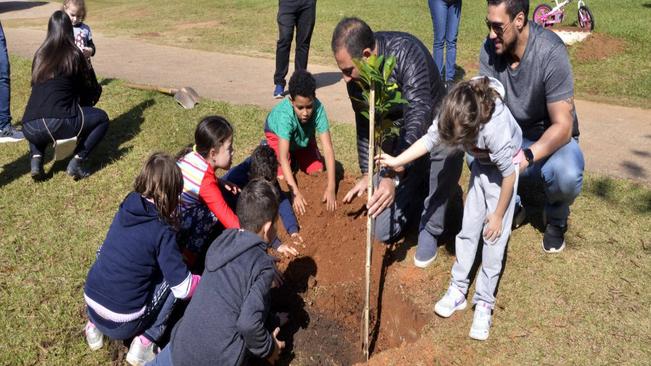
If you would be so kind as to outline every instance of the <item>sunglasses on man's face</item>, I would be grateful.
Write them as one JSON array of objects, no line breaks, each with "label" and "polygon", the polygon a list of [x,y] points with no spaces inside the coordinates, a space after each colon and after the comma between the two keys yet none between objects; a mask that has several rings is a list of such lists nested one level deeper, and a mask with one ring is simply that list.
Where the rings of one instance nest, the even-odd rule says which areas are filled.
[{"label": "sunglasses on man's face", "polygon": [[498,36],[502,36],[504,33],[513,22],[510,22],[506,24],[504,24],[497,22],[492,22],[487,19],[485,19],[486,26],[488,27],[490,33],[491,29]]}]

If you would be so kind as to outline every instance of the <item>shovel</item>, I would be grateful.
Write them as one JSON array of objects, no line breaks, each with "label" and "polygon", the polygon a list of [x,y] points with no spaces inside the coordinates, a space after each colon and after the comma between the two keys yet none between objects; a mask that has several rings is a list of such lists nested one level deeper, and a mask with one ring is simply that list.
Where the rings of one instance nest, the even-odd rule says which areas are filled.
[{"label": "shovel", "polygon": [[189,87],[184,87],[179,89],[169,88],[139,84],[135,84],[127,83],[126,86],[130,88],[142,90],[155,91],[168,95],[173,96],[176,102],[186,109],[191,109],[199,102],[200,98],[197,92],[193,88]]}]

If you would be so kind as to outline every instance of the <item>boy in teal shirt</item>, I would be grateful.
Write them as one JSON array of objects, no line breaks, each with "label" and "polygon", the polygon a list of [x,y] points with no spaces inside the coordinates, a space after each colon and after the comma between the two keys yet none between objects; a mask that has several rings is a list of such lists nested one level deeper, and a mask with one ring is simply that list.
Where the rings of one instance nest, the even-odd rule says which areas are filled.
[{"label": "boy in teal shirt", "polygon": [[274,107],[267,117],[264,128],[267,141],[269,145],[275,152],[279,161],[278,174],[279,179],[284,177],[293,196],[293,207],[299,213],[304,215],[307,202],[299,190],[291,170],[291,158],[296,161],[299,168],[308,174],[312,174],[323,171],[323,159],[318,149],[315,136],[318,134],[324,149],[328,183],[322,200],[331,211],[336,209],[335,185],[335,162],[334,151],[329,130],[329,124],[324,107],[315,95],[316,87],[316,81],[307,70],[297,70],[289,80],[289,98],[284,100]]}]

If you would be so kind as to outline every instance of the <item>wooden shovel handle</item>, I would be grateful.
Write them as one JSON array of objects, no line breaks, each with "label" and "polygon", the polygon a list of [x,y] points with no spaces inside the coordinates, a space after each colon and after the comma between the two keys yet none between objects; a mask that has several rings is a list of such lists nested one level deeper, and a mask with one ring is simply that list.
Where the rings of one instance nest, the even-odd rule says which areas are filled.
[{"label": "wooden shovel handle", "polygon": [[125,85],[130,88],[142,90],[155,91],[157,91],[164,94],[170,95],[174,95],[177,91],[176,89],[160,87],[158,86],[145,85],[145,84],[126,83]]}]

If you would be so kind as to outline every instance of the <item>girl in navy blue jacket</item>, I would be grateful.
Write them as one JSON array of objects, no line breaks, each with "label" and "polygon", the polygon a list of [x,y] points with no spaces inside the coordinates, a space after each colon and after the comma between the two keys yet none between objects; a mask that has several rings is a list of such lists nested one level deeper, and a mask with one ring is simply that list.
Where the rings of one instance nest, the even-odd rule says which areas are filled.
[{"label": "girl in navy blue jacket", "polygon": [[164,333],[168,317],[171,313],[175,300],[190,298],[201,277],[191,274],[184,263],[176,241],[176,214],[180,195],[183,185],[183,177],[174,159],[166,154],[156,153],[149,157],[134,184],[134,192],[129,193],[121,205],[110,227],[104,242],[98,251],[96,260],[88,273],[84,294],[89,320],[85,330],[86,338],[91,349],[96,350],[103,346],[103,334],[113,339],[128,339],[134,337],[126,359],[132,365],[141,365],[154,358],[154,345]]}]

